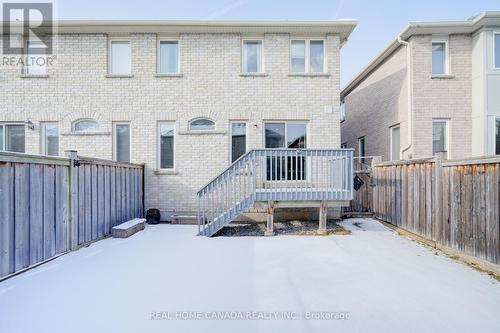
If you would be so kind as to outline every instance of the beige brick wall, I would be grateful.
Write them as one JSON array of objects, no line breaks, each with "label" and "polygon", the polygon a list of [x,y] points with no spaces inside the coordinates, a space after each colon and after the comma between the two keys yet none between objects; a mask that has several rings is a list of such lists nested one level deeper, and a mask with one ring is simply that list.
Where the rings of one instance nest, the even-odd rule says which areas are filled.
[{"label": "beige brick wall", "polygon": [[[470,35],[449,35],[450,78],[431,78],[432,54],[432,35],[418,35],[410,38],[412,69],[412,146],[403,154],[403,158],[419,158],[432,156],[432,119],[449,119],[450,149],[449,158],[463,158],[471,155],[472,132],[471,127],[472,77],[472,47]],[[346,119],[342,124],[342,142],[353,148],[358,149],[357,139],[363,135],[366,139],[366,155],[382,156],[383,161],[390,159],[390,127],[400,123],[401,148],[406,147],[408,143],[406,53],[406,47],[400,47],[357,86],[345,99]]]},{"label": "beige brick wall", "polygon": [[[192,212],[196,210],[195,192],[229,164],[229,120],[244,120],[248,122],[248,148],[263,147],[263,121],[268,120],[302,120],[308,123],[308,147],[338,148],[340,144],[339,106],[339,36],[326,35],[326,52],[329,76],[299,77],[289,76],[289,34],[264,34],[265,77],[240,77],[240,58],[241,36],[237,34],[180,34],[180,44],[182,77],[155,77],[157,36],[153,34],[130,34],[132,53],[132,78],[106,78],[108,36],[103,34],[65,34],[58,37],[55,65],[48,70],[49,78],[20,78],[21,68],[1,66],[0,71],[0,121],[24,121],[28,116],[36,125],[34,132],[26,128],[26,150],[30,153],[40,153],[40,121],[58,121],[60,128],[60,151],[75,149],[82,155],[112,159],[112,122],[117,121],[130,121],[132,140],[132,162],[146,162],[146,207],[156,207],[166,211]],[[176,125],[175,148],[176,174],[157,174],[157,121],[174,121]],[[210,117],[216,121],[216,132],[211,134],[191,134],[187,132],[188,121],[197,117]],[[77,135],[71,132],[71,123],[82,118],[98,119],[102,131],[92,135]],[[325,106],[333,106],[333,113],[324,113]]]},{"label": "beige brick wall", "polygon": [[454,159],[470,157],[471,153],[472,130],[471,125],[472,103],[472,40],[470,35],[449,35],[449,57],[451,78],[443,79],[431,79],[432,35],[413,36],[410,41],[412,46],[413,76],[413,123],[414,128],[412,153],[415,158],[432,156],[432,122],[433,118],[449,119],[450,149],[449,158]]},{"label": "beige brick wall", "polygon": [[399,47],[345,98],[346,120],[341,124],[342,134],[341,143],[347,143],[348,148],[356,148],[355,156],[358,156],[358,138],[365,136],[365,148],[367,156],[382,156],[383,160],[388,160],[390,156],[390,126],[400,124],[401,130],[401,146],[407,145],[407,72],[406,68],[407,60],[405,47]]}]

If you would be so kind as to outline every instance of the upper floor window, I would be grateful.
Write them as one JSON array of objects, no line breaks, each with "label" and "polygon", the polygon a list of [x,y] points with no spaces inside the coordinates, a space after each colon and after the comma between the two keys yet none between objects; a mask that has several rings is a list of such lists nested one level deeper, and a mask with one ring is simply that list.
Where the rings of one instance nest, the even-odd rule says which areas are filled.
[{"label": "upper floor window", "polygon": [[263,72],[262,49],[262,40],[244,40],[242,47],[242,72],[249,73],[258,73]]},{"label": "upper floor window", "polygon": [[500,32],[496,32],[498,33],[494,33],[494,55],[495,67],[496,69],[500,69]]},{"label": "upper floor window", "polygon": [[160,40],[158,50],[158,70],[160,74],[164,74],[179,73],[180,62],[179,51],[179,40]]},{"label": "upper floor window", "polygon": [[110,54],[109,61],[110,59],[109,70],[110,74],[118,74],[116,75],[125,74],[131,74],[131,58],[130,41],[126,40],[110,40]]},{"label": "upper floor window", "polygon": [[201,119],[192,120],[189,125],[189,130],[194,131],[215,130],[215,125],[214,121],[211,120],[206,118],[199,118]]},{"label": "upper floor window", "polygon": [[46,61],[45,50],[46,46],[43,42],[39,41],[26,41],[26,52],[27,60],[25,66],[25,73],[31,75],[46,75]]},{"label": "upper floor window", "polygon": [[99,130],[99,124],[97,121],[90,119],[83,119],[85,120],[80,120],[75,122],[73,125],[73,131],[76,132],[95,132]]},{"label": "upper floor window", "polygon": [[324,42],[323,40],[291,40],[290,57],[290,70],[294,73],[321,73],[325,71]]},{"label": "upper floor window", "polygon": [[25,125],[21,123],[14,123],[12,124],[0,124],[0,150],[23,153],[25,152]]},{"label": "upper floor window", "polygon": [[434,40],[432,43],[432,74],[437,75],[448,74],[448,42],[444,40]]}]

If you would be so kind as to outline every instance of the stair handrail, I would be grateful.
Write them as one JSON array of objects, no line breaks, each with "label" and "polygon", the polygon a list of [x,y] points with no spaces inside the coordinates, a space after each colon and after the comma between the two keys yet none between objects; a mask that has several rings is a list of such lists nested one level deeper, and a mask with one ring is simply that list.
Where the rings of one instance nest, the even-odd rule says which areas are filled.
[{"label": "stair handrail", "polygon": [[256,150],[252,149],[247,152],[241,156],[228,166],[216,176],[213,178],[203,186],[197,191],[197,195],[201,195],[202,191],[204,190],[211,184],[224,175],[239,162],[239,161],[248,156]]}]

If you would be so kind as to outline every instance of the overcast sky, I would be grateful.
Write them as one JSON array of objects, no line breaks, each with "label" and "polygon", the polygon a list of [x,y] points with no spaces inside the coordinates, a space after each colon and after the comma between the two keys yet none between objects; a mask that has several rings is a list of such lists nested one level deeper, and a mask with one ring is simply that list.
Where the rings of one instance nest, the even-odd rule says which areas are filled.
[{"label": "overcast sky", "polygon": [[393,0],[310,0],[304,1],[292,0],[144,0],[59,0],[57,4],[58,10],[57,16],[61,19],[166,19],[271,20],[275,19],[290,20],[325,20],[351,18],[359,20],[358,26],[341,52],[341,85],[342,87],[388,44],[406,25],[409,21],[428,20],[464,20],[485,10],[500,10],[500,0],[464,0],[460,1],[446,0],[399,1]]}]

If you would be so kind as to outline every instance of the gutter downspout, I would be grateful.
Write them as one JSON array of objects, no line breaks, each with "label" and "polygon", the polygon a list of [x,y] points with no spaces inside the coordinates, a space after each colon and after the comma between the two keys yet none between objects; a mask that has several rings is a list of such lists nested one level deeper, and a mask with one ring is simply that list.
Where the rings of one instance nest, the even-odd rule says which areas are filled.
[{"label": "gutter downspout", "polygon": [[413,140],[412,134],[413,130],[412,123],[412,102],[413,98],[412,93],[412,79],[411,56],[411,48],[408,42],[403,40],[399,34],[397,41],[406,47],[407,55],[407,80],[408,78],[407,87],[407,122],[408,126],[407,130],[408,136],[408,145],[401,150],[401,158],[403,158],[403,153],[410,149],[412,146],[412,138]]}]

